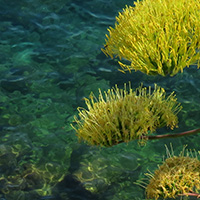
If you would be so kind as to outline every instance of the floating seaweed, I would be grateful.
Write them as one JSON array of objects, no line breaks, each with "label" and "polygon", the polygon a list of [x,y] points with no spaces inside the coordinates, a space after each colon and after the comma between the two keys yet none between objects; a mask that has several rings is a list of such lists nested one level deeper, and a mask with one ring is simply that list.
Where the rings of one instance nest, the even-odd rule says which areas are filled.
[{"label": "floating seaweed", "polygon": [[154,75],[159,74],[163,76],[170,75],[172,76],[183,70],[186,66],[188,67],[192,64],[196,64],[200,68],[200,28],[199,30],[200,24],[200,4],[198,0],[144,0],[135,2],[135,6],[127,6],[116,18],[115,28],[110,27],[104,47],[103,52],[111,57],[115,56],[128,60],[131,64],[124,64],[123,60],[118,62],[122,68],[122,72],[134,70],[139,70],[149,75]]},{"label": "floating seaweed", "polygon": [[83,108],[78,108],[79,114],[79,120],[75,115],[75,121],[78,126],[76,127],[73,126],[77,133],[78,138],[87,141],[90,145],[111,146],[124,142],[128,142],[132,140],[139,139],[140,142],[144,141],[145,136],[153,132],[158,128],[166,126],[170,127],[172,129],[177,126],[178,121],[177,114],[180,111],[181,107],[176,98],[173,92],[167,97],[164,89],[156,85],[152,92],[151,87],[147,88],[141,86],[134,91],[130,85],[128,90],[125,83],[124,89],[119,89],[116,84],[115,88],[109,90],[103,94],[99,88],[99,96],[98,100],[92,93],[89,98],[90,99],[85,98],[85,102],[87,106],[87,110]]}]

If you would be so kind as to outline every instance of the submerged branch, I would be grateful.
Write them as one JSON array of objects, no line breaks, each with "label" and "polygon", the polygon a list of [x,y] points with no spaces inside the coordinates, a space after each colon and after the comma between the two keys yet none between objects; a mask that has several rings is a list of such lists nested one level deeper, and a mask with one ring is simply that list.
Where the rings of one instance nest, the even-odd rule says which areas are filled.
[{"label": "submerged branch", "polygon": [[157,139],[172,138],[180,137],[185,136],[186,136],[194,134],[200,133],[200,128],[198,129],[196,129],[192,130],[179,133],[175,134],[167,134],[163,135],[149,136],[145,136],[144,139],[152,140]]},{"label": "submerged branch", "polygon": [[196,193],[186,193],[182,194],[179,194],[179,196],[196,196],[194,197],[200,198],[200,194]]}]

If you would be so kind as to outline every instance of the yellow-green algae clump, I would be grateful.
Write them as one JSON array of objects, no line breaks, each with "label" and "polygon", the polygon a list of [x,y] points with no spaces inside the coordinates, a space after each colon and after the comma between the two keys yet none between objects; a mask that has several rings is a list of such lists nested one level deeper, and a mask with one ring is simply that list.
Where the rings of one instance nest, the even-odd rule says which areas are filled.
[{"label": "yellow-green algae clump", "polygon": [[135,7],[127,6],[116,18],[115,28],[110,27],[108,30],[110,35],[106,35],[106,43],[103,52],[113,58],[115,55],[121,59],[123,58],[130,61],[130,65],[119,62],[123,72],[125,71],[138,70],[150,75],[159,74],[165,76],[169,74],[172,76],[183,70],[183,68],[192,64],[196,64],[200,67],[200,0],[144,0],[135,2]]},{"label": "yellow-green algae clump", "polygon": [[76,127],[74,127],[80,140],[85,140],[91,145],[99,145],[108,147],[123,142],[128,142],[132,140],[139,139],[140,143],[144,139],[146,135],[153,132],[158,128],[165,126],[169,127],[172,129],[177,126],[178,120],[176,115],[181,108],[173,92],[167,97],[164,89],[156,85],[152,92],[151,87],[147,88],[141,86],[134,91],[131,89],[130,85],[128,90],[125,83],[125,89],[120,89],[116,86],[103,94],[99,88],[99,95],[98,100],[92,93],[89,98],[84,99],[88,109],[78,108],[79,114],[79,118],[75,117]]},{"label": "yellow-green algae clump", "polygon": [[188,153],[184,157],[183,152],[178,156],[171,156],[165,160],[163,164],[156,170],[154,174],[147,174],[151,179],[150,178],[150,183],[147,185],[146,190],[146,194],[148,199],[156,199],[177,198],[175,197],[180,196],[184,195],[187,196],[192,193],[195,194],[199,194],[200,192],[200,162],[198,159],[198,157]]}]

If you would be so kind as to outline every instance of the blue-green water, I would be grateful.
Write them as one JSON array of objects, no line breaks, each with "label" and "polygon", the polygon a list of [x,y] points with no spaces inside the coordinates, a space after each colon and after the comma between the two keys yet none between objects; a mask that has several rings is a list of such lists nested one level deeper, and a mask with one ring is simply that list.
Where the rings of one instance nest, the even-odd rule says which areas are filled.
[{"label": "blue-green water", "polygon": [[122,144],[109,148],[103,148],[91,147],[83,143],[79,143],[73,130],[70,125],[73,121],[73,116],[77,114],[77,106],[85,107],[83,98],[88,96],[92,90],[96,95],[99,88],[105,90],[117,84],[122,87],[125,82],[131,81],[133,88],[138,87],[142,81],[145,87],[156,83],[165,88],[168,93],[175,91],[177,95],[178,101],[182,103],[183,109],[179,114],[179,128],[173,131],[166,129],[158,130],[158,133],[176,133],[200,127],[200,71],[194,65],[173,77],[148,76],[139,72],[133,72],[129,74],[123,74],[118,71],[118,63],[108,58],[101,52],[108,26],[114,26],[116,14],[127,4],[131,5],[133,1],[109,0],[92,1],[88,0],[59,0],[55,1],[49,0],[6,0],[0,2],[0,120],[0,200],[38,200],[42,199],[65,200],[134,200],[145,199],[145,192],[143,188],[135,184],[136,180],[145,178],[145,173],[149,170],[154,171],[162,161],[165,154],[165,144],[173,143],[174,152],[180,152],[184,144],[188,144],[188,148],[199,150],[198,135],[175,139],[169,139],[157,141],[149,141],[145,147],[139,147],[136,140],[127,144]]}]

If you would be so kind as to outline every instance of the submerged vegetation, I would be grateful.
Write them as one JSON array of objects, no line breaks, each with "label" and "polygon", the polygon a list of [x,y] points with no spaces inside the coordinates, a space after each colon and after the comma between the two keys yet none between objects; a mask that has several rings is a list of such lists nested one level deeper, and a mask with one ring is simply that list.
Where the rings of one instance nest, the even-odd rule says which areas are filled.
[{"label": "submerged vegetation", "polygon": [[99,96],[98,100],[92,93],[89,98],[84,99],[88,109],[78,108],[79,114],[79,119],[75,116],[75,121],[78,126],[74,127],[77,133],[78,138],[87,141],[90,145],[112,146],[122,142],[128,142],[132,140],[139,139],[140,143],[144,141],[145,136],[164,126],[168,126],[172,129],[177,126],[178,120],[176,114],[180,111],[181,107],[177,101],[173,92],[167,97],[164,89],[156,85],[152,92],[151,87],[147,88],[141,86],[133,92],[130,85],[128,91],[125,83],[125,88],[120,90],[117,86],[103,93],[99,89]]},{"label": "submerged vegetation", "polygon": [[105,54],[111,56],[112,59],[115,56],[130,61],[130,64],[125,64],[120,61],[119,63],[123,71],[139,70],[149,75],[154,75],[159,74],[163,76],[170,75],[172,76],[183,70],[186,66],[188,67],[192,64],[196,64],[200,68],[200,19],[200,4],[199,0],[144,0],[135,2],[135,7],[130,6],[126,6],[116,19],[117,21],[114,28],[110,27],[108,30],[110,35],[106,35],[107,39],[105,45],[105,49],[102,49]]},{"label": "submerged vegetation", "polygon": [[[112,58],[116,56],[120,59],[119,63],[122,68],[120,71],[124,72],[133,70],[138,70],[149,75],[173,76],[179,72],[183,72],[184,68],[194,64],[200,67],[200,0],[138,0],[134,7],[130,6],[126,6],[116,19],[115,29],[110,26],[103,52]],[[177,114],[182,108],[178,102],[173,92],[167,97],[165,90],[155,84],[153,91],[151,87],[147,88],[141,86],[134,91],[129,84],[128,90],[125,83],[124,89],[120,89],[116,86],[103,93],[99,88],[99,98],[92,93],[85,101],[87,109],[78,107],[78,117],[75,116],[75,126],[73,126],[79,139],[87,142],[88,144],[93,145],[109,147],[124,142],[128,142],[134,140],[138,140],[140,144],[145,143],[147,139],[158,139],[171,137],[170,134],[164,135],[149,135],[159,128],[166,126],[172,129],[177,126],[178,122]],[[193,155],[190,153],[184,154],[184,149],[179,156],[170,155],[154,173],[147,174],[150,178],[150,182],[146,187],[146,195],[148,199],[158,199],[175,198],[179,196],[191,196],[200,197],[200,163],[197,154]],[[183,132],[179,134],[172,134],[172,137],[179,137],[187,135],[199,133],[200,129],[194,129],[194,130]]]},{"label": "submerged vegetation", "polygon": [[150,183],[147,185],[146,190],[147,198],[154,199],[163,198],[161,199],[171,198],[175,198],[178,196],[194,196],[198,197],[200,192],[200,162],[198,159],[197,152],[195,156],[190,152],[189,152],[185,155],[184,156],[184,152],[185,151],[181,152],[179,156],[171,155],[167,158],[161,166],[156,170],[154,174],[147,174],[150,178]]}]

